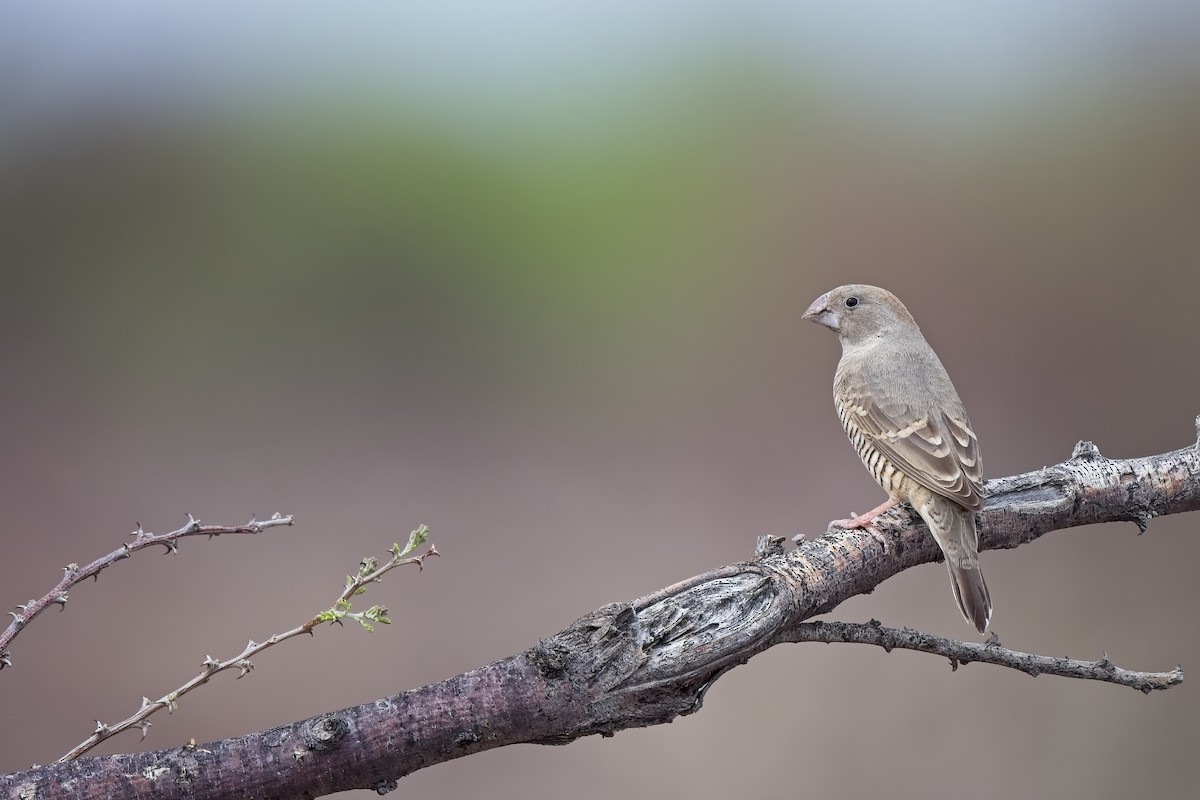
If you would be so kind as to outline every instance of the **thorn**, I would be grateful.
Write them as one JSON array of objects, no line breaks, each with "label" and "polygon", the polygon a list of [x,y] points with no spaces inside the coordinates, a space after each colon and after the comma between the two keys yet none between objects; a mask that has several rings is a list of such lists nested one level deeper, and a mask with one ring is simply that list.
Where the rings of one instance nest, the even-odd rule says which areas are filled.
[{"label": "thorn", "polygon": [[71,563],[63,568],[64,574],[64,580],[71,578],[78,572],[80,566],[76,563]]},{"label": "thorn", "polygon": [[798,546],[806,541],[806,535],[802,533],[798,533],[792,537],[792,541]]},{"label": "thorn", "polygon": [[16,613],[16,612],[11,611],[7,612],[13,617],[13,624],[19,627],[24,624],[25,620],[23,616]]},{"label": "thorn", "polygon": [[206,654],[205,658],[202,663],[202,669],[206,672],[211,672],[218,667],[221,663]]},{"label": "thorn", "polygon": [[9,651],[5,650],[0,652],[0,668],[8,667],[12,667],[12,663]]},{"label": "thorn", "polygon": [[139,711],[144,711],[151,703],[147,697],[143,696],[142,699],[142,703]]},{"label": "thorn", "polygon": [[949,658],[951,670],[956,672],[960,663],[956,658]]},{"label": "thorn", "polygon": [[1144,534],[1147,530],[1149,521],[1153,517],[1150,513],[1143,511],[1139,511],[1133,519],[1139,530],[1138,536]]},{"label": "thorn", "polygon": [[141,731],[141,739],[144,740],[148,733],[148,731],[152,724],[149,720],[144,719],[135,724]]},{"label": "thorn", "polygon": [[96,728],[93,735],[98,735],[102,737],[108,735],[109,727],[97,719],[96,722]]},{"label": "thorn", "polygon": [[1103,458],[1097,446],[1092,441],[1081,440],[1076,445],[1071,456],[1071,460],[1077,460],[1088,461],[1099,460]]},{"label": "thorn", "polygon": [[177,554],[179,552],[177,540],[168,539],[158,543],[164,546],[165,550],[163,555]]},{"label": "thorn", "polygon": [[60,593],[51,601],[60,605],[60,612],[64,610],[68,599],[68,595],[64,593]]}]

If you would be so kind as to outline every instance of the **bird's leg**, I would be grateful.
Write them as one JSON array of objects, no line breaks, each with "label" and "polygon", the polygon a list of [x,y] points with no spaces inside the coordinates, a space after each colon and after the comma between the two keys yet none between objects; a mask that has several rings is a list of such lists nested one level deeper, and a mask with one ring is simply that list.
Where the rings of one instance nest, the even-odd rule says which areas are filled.
[{"label": "bird's leg", "polygon": [[846,519],[836,520],[831,523],[834,526],[849,530],[866,528],[871,526],[874,521],[877,517],[897,504],[897,500],[891,498],[865,514],[859,515],[852,513],[853,517]]}]

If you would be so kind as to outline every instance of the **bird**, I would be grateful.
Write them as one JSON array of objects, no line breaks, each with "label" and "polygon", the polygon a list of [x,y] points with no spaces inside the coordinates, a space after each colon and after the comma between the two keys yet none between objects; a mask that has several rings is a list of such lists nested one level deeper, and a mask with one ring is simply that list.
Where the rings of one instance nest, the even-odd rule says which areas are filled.
[{"label": "bird", "polygon": [[978,560],[978,535],[974,514],[982,508],[982,463],[978,442],[960,399],[942,363],[901,301],[888,290],[864,284],[846,284],[821,295],[806,309],[803,318],[834,331],[843,349],[834,377],[834,402],[840,422],[863,464],[890,498],[872,511],[833,523],[847,529],[868,528],[877,516],[898,503],[907,501],[921,517],[944,554],[955,599],[964,618],[982,634],[988,630],[993,606]]}]

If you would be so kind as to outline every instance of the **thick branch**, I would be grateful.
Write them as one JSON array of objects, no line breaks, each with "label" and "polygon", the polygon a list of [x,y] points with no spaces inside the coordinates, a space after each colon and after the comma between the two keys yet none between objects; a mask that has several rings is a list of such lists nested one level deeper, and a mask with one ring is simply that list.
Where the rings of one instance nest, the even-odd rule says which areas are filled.
[{"label": "thick branch", "polygon": [[[940,551],[912,511],[904,505],[878,518],[875,530],[834,530],[783,555],[769,542],[762,543],[757,560],[715,569],[632,602],[607,605],[526,651],[446,681],[271,730],[194,748],[84,759],[0,777],[0,797],[159,797],[220,798],[234,795],[264,798],[312,797],[355,788],[393,789],[398,778],[424,767],[483,750],[521,742],[561,744],[586,735],[664,723],[700,708],[706,689],[726,671],[797,633],[799,624],[911,567],[940,559]],[[1071,460],[1030,473],[989,482],[987,504],[980,515],[982,548],[1014,548],[1055,529],[1102,522],[1134,520],[1142,529],[1152,517],[1200,509],[1200,453],[1195,446],[1157,456],[1116,461],[1103,458],[1091,444],[1081,442]]]}]

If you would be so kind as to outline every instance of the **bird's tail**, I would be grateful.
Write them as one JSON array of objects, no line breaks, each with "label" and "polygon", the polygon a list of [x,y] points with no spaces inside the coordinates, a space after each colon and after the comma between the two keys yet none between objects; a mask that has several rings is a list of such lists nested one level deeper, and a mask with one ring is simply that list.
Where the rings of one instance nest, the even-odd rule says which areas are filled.
[{"label": "bird's tail", "polygon": [[989,593],[979,566],[977,546],[978,537],[973,512],[948,499],[929,492],[923,492],[914,504],[945,555],[955,599],[964,617],[981,633],[986,632],[991,618],[992,605]]},{"label": "bird's tail", "polygon": [[981,634],[987,631],[992,611],[992,604],[986,583],[978,565],[966,568],[956,566],[947,561],[954,597],[962,614]]}]

